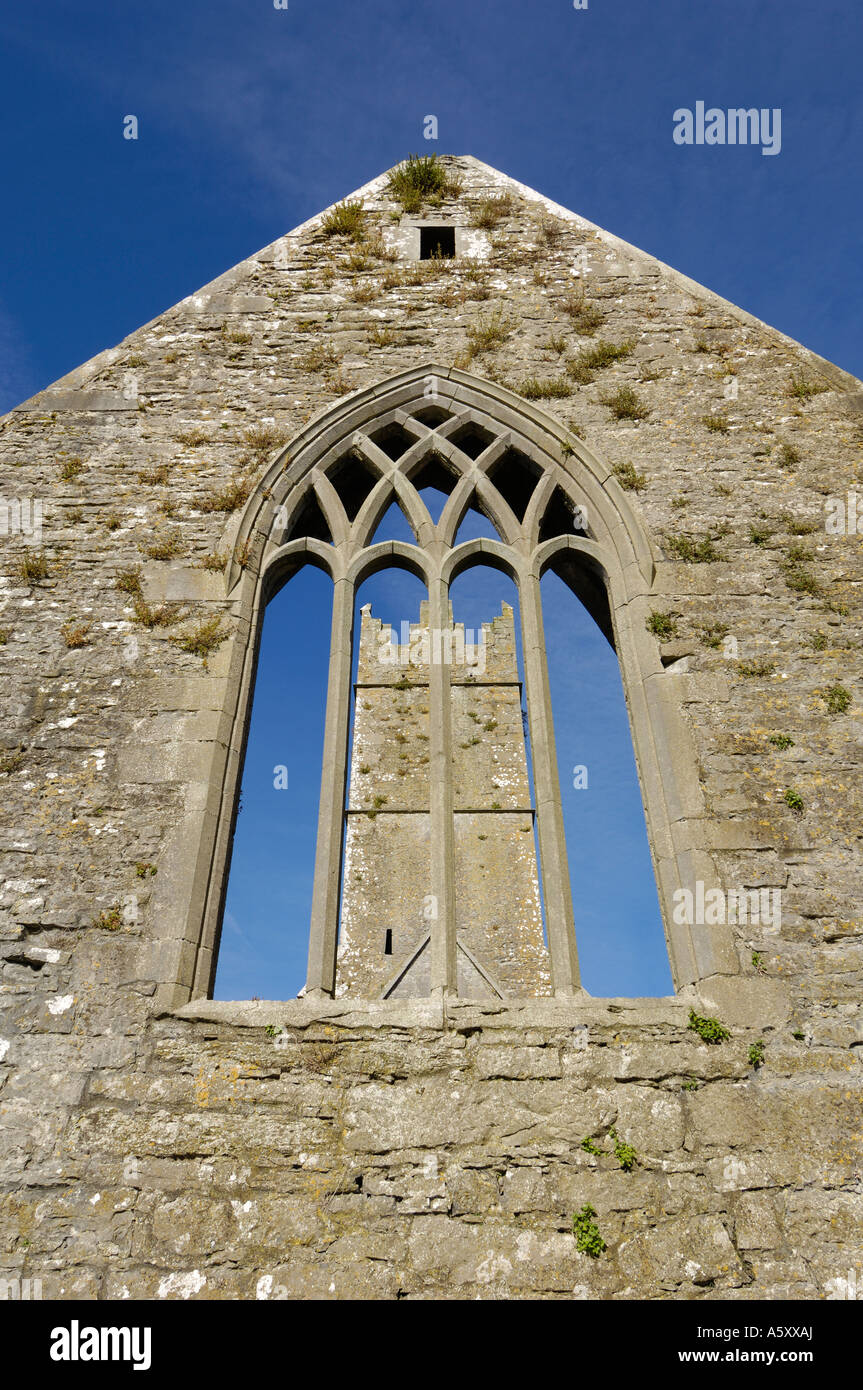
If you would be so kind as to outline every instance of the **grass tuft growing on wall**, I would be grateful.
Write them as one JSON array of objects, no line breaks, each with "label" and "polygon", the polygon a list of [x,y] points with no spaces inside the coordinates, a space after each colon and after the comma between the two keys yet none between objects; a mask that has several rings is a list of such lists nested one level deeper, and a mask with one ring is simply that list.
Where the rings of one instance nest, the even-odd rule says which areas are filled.
[{"label": "grass tuft growing on wall", "polygon": [[425,203],[439,207],[445,197],[456,198],[461,192],[461,185],[457,179],[449,174],[445,166],[436,154],[425,156],[410,154],[408,159],[390,174],[386,191],[400,204],[405,213],[414,214],[419,213]]}]

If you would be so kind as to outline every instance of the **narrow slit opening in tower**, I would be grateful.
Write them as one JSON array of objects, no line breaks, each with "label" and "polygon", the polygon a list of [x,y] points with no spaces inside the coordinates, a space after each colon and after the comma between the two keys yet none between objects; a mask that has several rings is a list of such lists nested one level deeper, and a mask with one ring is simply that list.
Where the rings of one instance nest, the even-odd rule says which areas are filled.
[{"label": "narrow slit opening in tower", "polygon": [[420,228],[420,260],[451,258],[455,258],[455,228],[443,226],[425,226]]}]

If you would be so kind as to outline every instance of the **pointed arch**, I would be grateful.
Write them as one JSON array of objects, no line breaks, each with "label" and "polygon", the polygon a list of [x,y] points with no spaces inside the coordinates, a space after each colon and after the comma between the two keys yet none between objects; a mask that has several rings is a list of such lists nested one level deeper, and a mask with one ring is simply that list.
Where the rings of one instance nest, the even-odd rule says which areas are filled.
[{"label": "pointed arch", "polygon": [[[216,825],[224,826],[235,791],[235,769],[249,690],[247,671],[254,658],[256,619],[270,577],[297,561],[325,564],[334,579],[334,609],[325,760],[331,791],[321,802],[309,987],[331,994],[335,957],[338,868],[334,847],[344,796],[347,703],[333,685],[350,662],[353,587],[381,564],[403,563],[428,584],[430,622],[445,625],[448,582],[478,554],[514,574],[522,597],[525,657],[532,686],[531,742],[552,755],[536,798],[550,848],[542,871],[547,902],[559,902],[559,919],[552,949],[555,992],[577,989],[566,882],[555,874],[553,744],[547,697],[538,588],[542,571],[551,564],[580,568],[607,593],[610,635],[620,662],[676,988],[716,975],[740,971],[729,930],[675,924],[673,892],[700,879],[707,888],[719,884],[714,866],[701,846],[704,808],[690,736],[679,710],[679,678],[663,668],[655,644],[645,630],[656,572],[652,544],[606,459],[537,406],[496,383],[431,361],[352,393],[313,419],[272,461],[231,529],[232,557],[225,576],[226,591],[238,612],[247,641],[234,644],[226,764]],[[199,861],[201,889],[184,930],[197,944],[193,992],[207,993],[212,947],[217,936],[224,863],[224,834],[203,828]],[[456,950],[446,933],[452,875],[442,859],[432,873],[444,923],[431,942],[432,982],[446,989],[455,982]],[[432,454],[452,469],[455,485],[435,528],[413,482]],[[395,494],[417,532],[417,546],[392,541],[369,546],[375,520]],[[330,474],[351,452],[374,477],[351,518]],[[475,492],[504,539],[452,545],[459,522]],[[297,516],[313,491],[332,538],[284,541],[284,516]],[[583,530],[539,537],[552,498],[579,511]],[[442,730],[439,752],[444,757],[447,734]]]}]

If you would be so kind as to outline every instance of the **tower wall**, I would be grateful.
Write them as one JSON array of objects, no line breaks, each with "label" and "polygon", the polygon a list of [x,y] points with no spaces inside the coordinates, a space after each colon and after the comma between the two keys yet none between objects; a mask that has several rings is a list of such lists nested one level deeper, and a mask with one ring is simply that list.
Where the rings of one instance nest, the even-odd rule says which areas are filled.
[{"label": "tower wall", "polygon": [[453,743],[452,770],[455,830],[456,921],[459,940],[459,993],[474,998],[527,997],[550,993],[550,973],[545,951],[512,608],[504,603],[502,614],[476,634],[453,622],[442,634],[430,629],[425,602],[418,621],[397,634],[363,608],[360,631],[346,831],[337,996],[418,998],[429,994],[428,941],[439,907],[430,889],[429,836],[429,667],[435,660],[448,666]]}]

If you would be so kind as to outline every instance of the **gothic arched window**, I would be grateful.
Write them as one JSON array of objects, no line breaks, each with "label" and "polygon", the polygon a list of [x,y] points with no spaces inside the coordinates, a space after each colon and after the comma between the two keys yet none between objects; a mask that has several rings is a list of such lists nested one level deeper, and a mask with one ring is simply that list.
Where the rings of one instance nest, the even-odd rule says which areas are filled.
[{"label": "gothic arched window", "polygon": [[[327,571],[333,582],[332,627],[306,993],[381,998],[443,990],[472,996],[573,995],[581,990],[543,627],[541,580],[548,570],[557,573],[581,601],[618,653],[675,987],[738,969],[725,932],[675,925],[671,907],[673,890],[695,878],[715,883],[713,865],[697,850],[702,801],[692,753],[672,683],[645,628],[655,571],[651,547],[607,463],[543,412],[503,388],[460,371],[428,365],[353,394],[312,425],[274,462],[241,517],[228,586],[247,620],[249,636],[236,673],[236,715],[205,895],[196,905],[200,930],[195,992],[209,992],[224,900],[224,874],[261,616],[269,594],[300,566],[311,563]],[[435,653],[435,642],[466,643],[451,618],[450,587],[476,564],[494,566],[510,578],[518,595],[519,643],[509,614],[489,615],[482,669],[462,651],[462,668]],[[365,579],[390,566],[402,566],[420,580],[428,596],[418,624],[395,634],[366,613],[356,633],[355,598]],[[470,773],[472,749],[494,728],[506,729],[504,762]],[[404,882],[388,883],[381,851],[388,835],[398,851]],[[478,921],[463,886],[479,865],[486,876]],[[530,766],[526,762],[515,646],[520,645]],[[412,540],[383,539],[397,508]],[[353,645],[358,642],[357,709],[352,713]],[[483,518],[483,534],[462,540],[470,516]],[[535,806],[539,879],[532,831]],[[367,784],[374,755],[383,760]],[[378,875],[372,892],[365,872]]]}]

